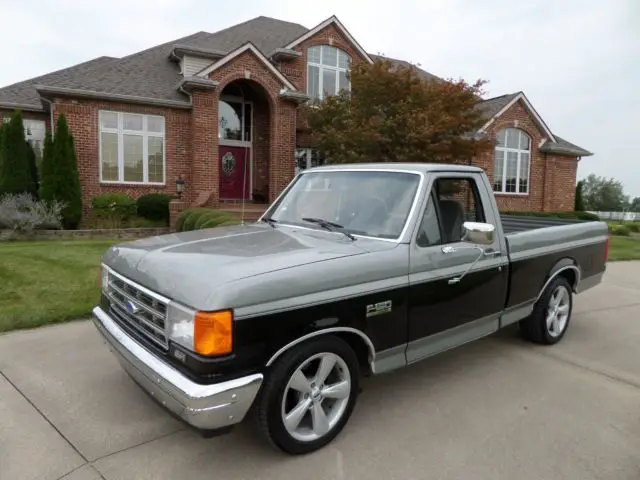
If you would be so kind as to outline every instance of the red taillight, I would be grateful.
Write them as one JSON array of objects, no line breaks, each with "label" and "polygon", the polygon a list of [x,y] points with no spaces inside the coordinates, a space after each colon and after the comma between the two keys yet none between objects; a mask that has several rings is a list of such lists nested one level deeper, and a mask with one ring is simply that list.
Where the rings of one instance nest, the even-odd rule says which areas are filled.
[{"label": "red taillight", "polygon": [[610,236],[607,236],[607,238],[605,246],[605,262],[609,261],[608,260],[609,254]]}]

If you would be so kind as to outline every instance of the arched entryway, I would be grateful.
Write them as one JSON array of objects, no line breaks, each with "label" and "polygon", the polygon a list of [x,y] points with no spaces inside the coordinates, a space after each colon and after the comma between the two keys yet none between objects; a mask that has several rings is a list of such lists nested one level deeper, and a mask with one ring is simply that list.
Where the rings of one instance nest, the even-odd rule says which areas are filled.
[{"label": "arched entryway", "polygon": [[218,133],[220,168],[220,202],[225,203],[236,203],[242,200],[257,203],[267,203],[269,198],[270,120],[270,101],[267,93],[262,85],[250,80],[240,79],[229,83],[220,93],[218,109]]}]

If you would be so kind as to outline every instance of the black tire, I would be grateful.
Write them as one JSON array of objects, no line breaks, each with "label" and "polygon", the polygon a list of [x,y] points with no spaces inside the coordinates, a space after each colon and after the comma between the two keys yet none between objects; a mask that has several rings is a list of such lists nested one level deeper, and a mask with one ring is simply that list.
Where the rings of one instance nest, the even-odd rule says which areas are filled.
[{"label": "black tire", "polygon": [[[519,322],[521,334],[525,339],[539,344],[550,345],[558,343],[564,336],[569,327],[571,319],[573,303],[573,294],[571,285],[565,277],[559,276],[549,283],[549,284],[534,307],[532,314],[527,318]],[[547,324],[547,314],[552,295],[559,288],[564,288],[568,292],[569,298],[568,300],[569,304],[568,317],[562,331],[558,334],[553,334]]]},{"label": "black tire", "polygon": [[[347,342],[335,336],[325,335],[295,346],[285,353],[272,365],[254,405],[256,423],[261,434],[274,446],[286,453],[293,455],[297,455],[309,453],[319,449],[331,442],[341,431],[348,421],[355,406],[359,389],[359,364],[356,354]],[[300,441],[289,434],[284,425],[282,418],[282,404],[287,384],[294,373],[306,360],[317,354],[326,352],[332,353],[340,357],[345,363],[349,371],[351,387],[346,408],[342,416],[331,430],[319,439],[312,441]]]}]

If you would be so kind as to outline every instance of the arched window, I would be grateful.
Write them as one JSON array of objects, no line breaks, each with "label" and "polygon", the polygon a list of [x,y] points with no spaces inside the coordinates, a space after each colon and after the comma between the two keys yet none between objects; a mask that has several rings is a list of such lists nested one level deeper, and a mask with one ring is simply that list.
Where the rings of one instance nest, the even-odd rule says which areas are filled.
[{"label": "arched window", "polygon": [[349,68],[350,58],[348,54],[337,48],[327,45],[309,47],[307,54],[307,93],[313,99],[322,99],[330,95],[335,95],[343,89],[350,90],[350,84],[346,75]]},{"label": "arched window", "polygon": [[528,194],[529,190],[530,158],[531,150],[531,139],[526,133],[518,129],[512,128],[508,128],[498,132],[495,154],[493,191],[499,193]]}]

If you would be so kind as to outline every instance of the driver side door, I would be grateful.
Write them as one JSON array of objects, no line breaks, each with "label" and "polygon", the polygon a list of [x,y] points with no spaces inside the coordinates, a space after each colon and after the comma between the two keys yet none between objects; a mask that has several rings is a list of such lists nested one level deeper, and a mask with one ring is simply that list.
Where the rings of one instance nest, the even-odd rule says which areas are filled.
[{"label": "driver side door", "polygon": [[[495,202],[487,190],[480,174],[458,174],[447,172],[433,175],[430,191],[419,226],[410,246],[410,258],[407,362],[412,363],[424,358],[491,333],[498,329],[500,316],[504,307],[507,292],[508,274],[508,259],[501,230],[494,215]],[[493,224],[496,228],[491,245],[478,245],[462,240],[462,224],[467,221]],[[462,277],[458,282],[455,277]]]}]

